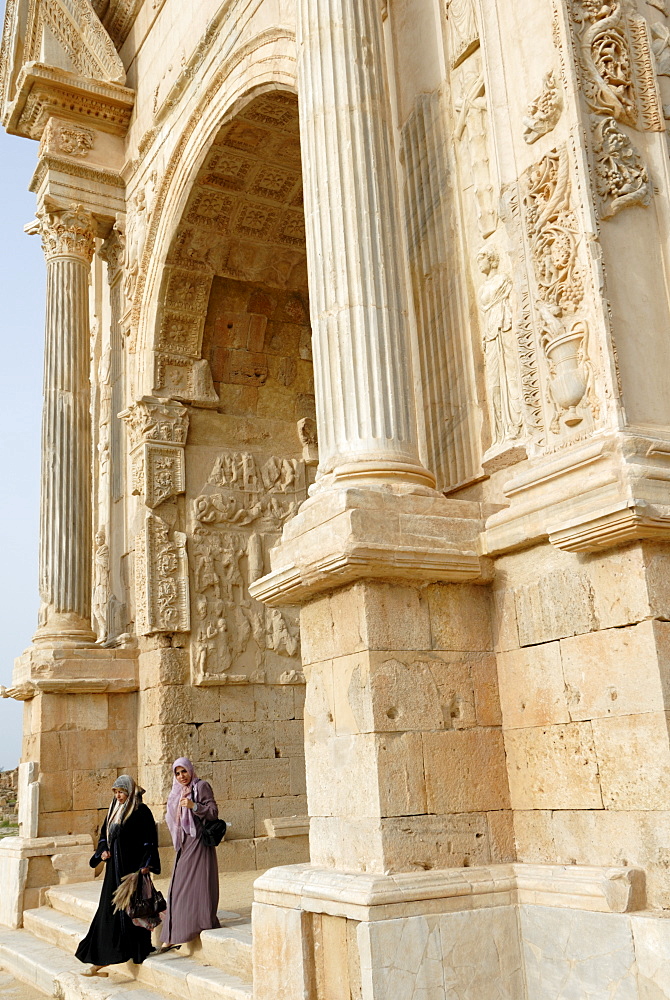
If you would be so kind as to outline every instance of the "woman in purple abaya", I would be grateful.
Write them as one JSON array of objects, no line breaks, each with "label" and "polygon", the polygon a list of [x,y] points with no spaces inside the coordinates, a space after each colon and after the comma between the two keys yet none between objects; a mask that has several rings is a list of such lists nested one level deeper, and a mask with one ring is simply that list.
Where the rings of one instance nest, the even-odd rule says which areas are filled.
[{"label": "woman in purple abaya", "polygon": [[209,782],[197,778],[193,764],[186,758],[178,758],[173,765],[174,782],[167,803],[166,821],[177,853],[168,893],[167,908],[163,921],[161,936],[163,951],[189,941],[205,929],[218,928],[217,910],[219,895],[218,867],[215,848],[206,846],[202,840],[202,822],[218,819],[218,809]]}]

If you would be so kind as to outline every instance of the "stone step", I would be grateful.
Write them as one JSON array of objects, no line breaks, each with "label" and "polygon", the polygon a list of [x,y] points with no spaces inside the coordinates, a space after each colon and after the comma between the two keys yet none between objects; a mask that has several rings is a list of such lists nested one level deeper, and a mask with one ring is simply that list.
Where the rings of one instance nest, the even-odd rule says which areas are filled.
[{"label": "stone step", "polygon": [[176,950],[162,956],[151,956],[134,971],[138,981],[160,993],[167,993],[182,1000],[252,1000],[252,987],[250,982],[245,982],[238,976],[205,964],[194,958],[181,955]]},{"label": "stone step", "polygon": [[89,925],[97,909],[102,882],[97,880],[91,882],[51,887],[45,891],[45,895],[48,905],[54,910],[79,920]]},{"label": "stone step", "polygon": [[251,923],[247,921],[235,925],[202,931],[200,935],[200,944],[194,949],[193,956],[202,962],[238,976],[251,984],[252,979],[252,934]]},{"label": "stone step", "polygon": [[65,973],[81,971],[82,965],[72,954],[68,954],[57,947],[36,938],[26,930],[9,930],[1,929],[0,934],[0,965],[18,979],[31,984],[41,991],[51,996],[55,995],[57,977]]},{"label": "stone step", "polygon": [[88,924],[67,914],[55,910],[48,906],[44,906],[40,908],[25,910],[23,915],[24,923],[24,929],[40,940],[45,941],[56,946],[69,954],[73,955],[79,943],[86,933]]}]

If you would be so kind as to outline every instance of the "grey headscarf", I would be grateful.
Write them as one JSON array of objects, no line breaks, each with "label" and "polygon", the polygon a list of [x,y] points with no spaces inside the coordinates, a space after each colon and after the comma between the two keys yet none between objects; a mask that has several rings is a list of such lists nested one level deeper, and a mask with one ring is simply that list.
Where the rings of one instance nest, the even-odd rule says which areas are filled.
[{"label": "grey headscarf", "polygon": [[107,814],[107,839],[110,844],[117,835],[120,827],[142,802],[142,797],[145,790],[135,783],[134,779],[128,775],[121,775],[115,780],[112,789],[121,789],[127,792],[127,799],[122,803],[113,798]]}]

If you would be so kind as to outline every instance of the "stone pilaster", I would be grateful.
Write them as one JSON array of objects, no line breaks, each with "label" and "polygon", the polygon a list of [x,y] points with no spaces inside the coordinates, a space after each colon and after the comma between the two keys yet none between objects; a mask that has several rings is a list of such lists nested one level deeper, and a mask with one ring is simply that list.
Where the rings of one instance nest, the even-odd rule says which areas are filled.
[{"label": "stone pilaster", "polygon": [[42,242],[47,264],[47,289],[42,448],[42,474],[39,582],[41,605],[40,624],[34,640],[44,643],[80,644],[93,641],[96,637],[91,628],[91,576],[92,554],[91,503],[91,437],[90,414],[88,276],[94,245],[95,228],[92,214],[73,204],[70,208],[44,212],[40,218]]},{"label": "stone pilaster", "polygon": [[300,0],[298,7],[300,121],[304,161],[309,164],[304,180],[306,234],[310,277],[313,342],[321,474],[334,474],[335,481],[398,482],[433,487],[436,481],[419,459],[408,331],[406,290],[398,245],[400,226],[379,4],[373,0],[328,0],[320,4]]}]

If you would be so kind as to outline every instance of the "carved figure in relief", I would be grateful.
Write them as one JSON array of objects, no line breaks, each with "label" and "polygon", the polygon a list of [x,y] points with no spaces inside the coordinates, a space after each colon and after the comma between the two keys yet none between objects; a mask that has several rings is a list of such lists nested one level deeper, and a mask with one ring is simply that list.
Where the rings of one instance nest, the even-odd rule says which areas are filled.
[{"label": "carved figure in relief", "polygon": [[614,118],[610,117],[598,121],[595,126],[596,189],[601,199],[601,215],[605,218],[610,218],[622,209],[633,204],[647,206],[651,198],[651,188],[647,171],[640,156],[625,133],[621,130]]},{"label": "carved figure in relief", "polygon": [[461,97],[455,106],[457,116],[455,130],[456,139],[460,142],[465,141],[468,153],[468,168],[473,186],[478,224],[482,238],[486,238],[495,231],[498,219],[491,179],[487,137],[488,109],[483,72],[466,73],[461,80]]},{"label": "carved figure in relief", "polygon": [[141,187],[136,194],[132,204],[132,210],[128,216],[126,232],[126,257],[124,273],[124,295],[127,302],[131,302],[133,298],[146,237],[148,221],[147,220],[146,192]]},{"label": "carved figure in relief", "polygon": [[278,609],[274,608],[269,611],[268,637],[267,645],[276,652],[290,657],[295,656],[298,650],[299,642],[298,637],[292,634],[284,617]]},{"label": "carved figure in relief", "polygon": [[468,57],[479,45],[479,34],[472,0],[447,0],[446,5],[450,59],[452,68],[456,67]]},{"label": "carved figure in relief", "polygon": [[523,136],[526,143],[531,144],[552,130],[559,121],[562,109],[562,100],[560,90],[553,70],[544,76],[541,93],[528,105],[527,116],[523,118],[524,131]]},{"label": "carved figure in relief", "polygon": [[661,76],[670,76],[670,28],[664,22],[654,22],[650,24],[650,28],[652,39],[652,49],[655,59],[657,74]]},{"label": "carved figure in relief", "polygon": [[194,568],[195,586],[196,592],[203,595],[210,587],[217,598],[221,598],[221,590],[219,576],[216,569],[215,560],[220,553],[220,547],[217,543],[218,539],[200,529],[196,529],[195,538]]},{"label": "carved figure in relief", "polygon": [[518,437],[523,425],[518,381],[517,362],[513,340],[512,282],[509,276],[498,273],[499,257],[495,249],[484,247],[477,256],[477,263],[485,278],[478,295],[483,322],[483,339],[487,396],[489,406],[492,440],[493,447]]},{"label": "carved figure in relief", "polygon": [[600,114],[610,115],[618,120],[635,127],[637,116],[631,54],[626,32],[626,22],[621,0],[571,0],[573,21],[579,26],[579,42],[581,54],[581,63],[584,73],[584,93],[592,110]]},{"label": "carved figure in relief", "polygon": [[105,529],[101,527],[96,533],[95,540],[94,575],[92,608],[98,644],[104,643],[107,638],[107,609],[109,597],[109,584],[110,558],[109,547],[106,542],[106,534]]}]

